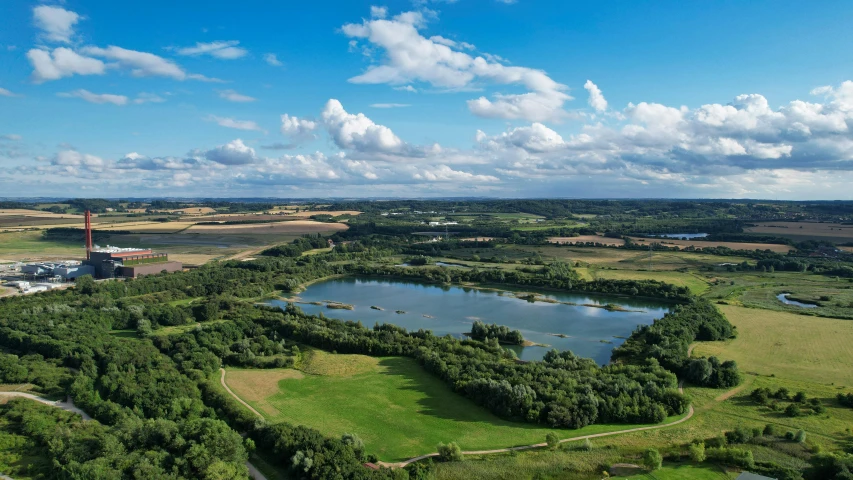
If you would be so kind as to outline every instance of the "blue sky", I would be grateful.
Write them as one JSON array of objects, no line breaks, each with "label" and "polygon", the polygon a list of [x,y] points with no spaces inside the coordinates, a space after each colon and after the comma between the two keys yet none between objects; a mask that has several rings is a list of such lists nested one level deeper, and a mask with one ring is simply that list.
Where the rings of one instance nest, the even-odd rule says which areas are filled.
[{"label": "blue sky", "polygon": [[853,5],[849,2],[564,2],[487,0],[359,2],[118,2],[69,0],[57,3],[2,2],[0,14],[0,196],[404,196],[716,197],[852,199],[853,129]]}]

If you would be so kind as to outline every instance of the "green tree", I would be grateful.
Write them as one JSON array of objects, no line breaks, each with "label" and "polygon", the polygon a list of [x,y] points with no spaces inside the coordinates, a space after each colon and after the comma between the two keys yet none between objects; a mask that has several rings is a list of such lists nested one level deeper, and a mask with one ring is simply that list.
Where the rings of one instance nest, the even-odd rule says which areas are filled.
[{"label": "green tree", "polygon": [[455,442],[451,442],[447,444],[441,443],[438,444],[437,448],[439,455],[439,459],[443,461],[462,461],[463,457],[461,449]]},{"label": "green tree", "polygon": [[705,445],[703,441],[699,443],[693,444],[688,447],[690,457],[693,462],[699,463],[704,462],[706,458]]},{"label": "green tree", "polygon": [[553,432],[549,432],[546,436],[546,442],[548,446],[551,450],[555,450],[559,445],[559,440],[558,436],[554,433]]},{"label": "green tree", "polygon": [[656,470],[661,468],[663,459],[662,456],[658,450],[653,448],[650,448],[644,453],[643,458],[643,464],[651,470]]}]

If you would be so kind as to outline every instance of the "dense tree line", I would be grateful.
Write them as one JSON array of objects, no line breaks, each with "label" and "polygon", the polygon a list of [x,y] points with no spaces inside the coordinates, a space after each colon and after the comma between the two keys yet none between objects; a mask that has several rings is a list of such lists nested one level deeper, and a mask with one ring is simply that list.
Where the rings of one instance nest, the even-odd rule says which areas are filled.
[{"label": "dense tree line", "polygon": [[[186,319],[201,305],[215,304],[213,318],[237,319],[235,311],[250,307],[221,296],[212,296],[193,306],[146,305],[145,297],[193,289],[241,292],[236,284],[213,285],[225,279],[213,271],[227,269],[214,266],[207,272],[192,272],[135,281],[81,285],[76,289],[0,299],[0,346],[11,356],[0,358],[0,372],[6,381],[31,380],[43,392],[57,394],[55,384],[74,399],[76,404],[97,419],[71,428],[65,413],[48,410],[32,413],[13,410],[8,416],[22,433],[35,440],[42,453],[52,460],[51,473],[60,478],[165,478],[237,479],[246,477],[245,458],[256,442],[274,453],[289,453],[279,458],[283,466],[290,469],[297,451],[303,452],[299,478],[329,478],[329,471],[343,471],[342,479],[371,479],[390,478],[391,473],[370,471],[362,466],[353,446],[326,439],[314,430],[286,425],[269,424],[250,430],[252,442],[244,442],[238,432],[220,420],[203,372],[192,367],[202,365],[205,372],[212,372],[224,361],[232,364],[258,366],[283,366],[277,360],[290,358],[294,353],[291,345],[264,335],[259,325],[246,326],[249,334],[229,332],[229,322],[215,324],[220,328],[208,335],[220,339],[222,346],[215,355],[208,349],[186,347],[187,357],[163,355],[150,339],[113,336],[113,326],[130,326],[141,320],[172,323],[176,310]],[[233,273],[263,276],[266,272],[235,268]]]},{"label": "dense tree line", "polygon": [[524,343],[524,339],[520,331],[510,329],[509,327],[495,324],[486,324],[478,320],[473,323],[472,328],[470,333],[470,337],[476,340],[485,341],[492,338],[497,340],[502,343],[520,345]]},{"label": "dense tree line", "polygon": [[689,359],[689,345],[695,341],[711,341],[724,340],[736,336],[736,330],[720,312],[707,300],[695,297],[687,304],[679,305],[652,324],[638,327],[623,345],[616,348],[613,353],[614,360],[635,364],[644,362],[651,358],[655,359],[666,368],[679,374],[689,381],[698,385],[722,388],[734,386],[740,383],[741,377],[734,361],[720,362],[716,357],[693,359]]},{"label": "dense tree line", "polygon": [[281,245],[267,249],[261,252],[261,255],[276,257],[296,257],[301,256],[303,252],[314,249],[328,247],[328,241],[318,234],[316,235],[306,235],[300,238],[295,239],[289,244]]}]

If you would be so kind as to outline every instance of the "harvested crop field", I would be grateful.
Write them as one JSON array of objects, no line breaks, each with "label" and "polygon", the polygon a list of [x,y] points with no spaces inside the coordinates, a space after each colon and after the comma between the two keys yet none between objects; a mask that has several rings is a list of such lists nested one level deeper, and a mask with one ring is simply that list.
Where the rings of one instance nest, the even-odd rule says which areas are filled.
[{"label": "harvested crop field", "polygon": [[794,248],[787,245],[778,244],[762,243],[726,242],[722,242],[695,240],[655,239],[631,237],[636,243],[641,244],[659,243],[666,246],[675,246],[681,249],[692,246],[696,248],[713,247],[726,247],[735,250],[768,250],[778,253],[787,253]]},{"label": "harvested crop field", "polygon": [[190,223],[211,222],[239,222],[243,221],[254,222],[267,222],[284,221],[288,219],[288,215],[280,214],[273,215],[269,214],[218,214],[214,215],[197,217],[190,216],[177,220],[180,222]]},{"label": "harvested crop field", "polygon": [[333,216],[346,215],[359,215],[363,212],[357,211],[303,211],[301,212],[288,213],[288,216],[295,217],[306,218],[310,217],[314,215],[329,215]]},{"label": "harvested crop field", "polygon": [[744,228],[744,232],[768,235],[772,235],[789,238],[797,241],[814,240],[820,240],[831,241],[841,243],[853,242],[853,225],[848,225],[836,223],[792,222],[764,222],[752,227]]},{"label": "harvested crop field", "polygon": [[294,220],[290,221],[255,224],[219,225],[194,225],[185,231],[188,233],[203,233],[217,232],[225,234],[238,233],[273,233],[296,234],[318,233],[342,231],[348,229],[347,225],[340,223],[326,223],[307,220]]},{"label": "harvested crop field", "polygon": [[216,210],[210,207],[187,207],[187,208],[167,210],[170,213],[180,213],[184,215],[204,215],[216,213]]},{"label": "harvested crop field", "polygon": [[93,224],[94,229],[100,231],[128,231],[134,233],[174,233],[186,229],[189,225],[176,222],[128,222],[124,223]]},{"label": "harvested crop field", "polygon": [[589,243],[589,242],[613,246],[621,246],[625,244],[624,240],[620,238],[612,238],[596,235],[582,235],[575,237],[551,237],[547,240],[552,243],[566,244],[581,243]]}]

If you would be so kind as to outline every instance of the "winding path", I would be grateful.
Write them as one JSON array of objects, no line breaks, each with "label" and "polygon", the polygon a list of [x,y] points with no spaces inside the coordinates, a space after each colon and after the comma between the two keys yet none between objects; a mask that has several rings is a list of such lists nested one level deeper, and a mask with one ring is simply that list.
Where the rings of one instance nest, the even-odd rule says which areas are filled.
[{"label": "winding path", "polygon": [[[82,410],[75,406],[70,396],[66,402],[58,401],[52,401],[39,396],[23,392],[0,392],[0,397],[18,397],[25,398],[50,406],[62,409],[80,415],[85,422],[93,419]],[[268,480],[254,465],[247,461],[246,464],[251,478],[255,480]],[[224,378],[224,370],[223,372],[223,380]],[[228,391],[234,394],[229,389]]]},{"label": "winding path", "polygon": [[[641,431],[665,428],[680,424],[690,419],[694,414],[694,409],[691,404],[688,409],[688,413],[683,417],[675,421],[665,424],[640,427],[608,432],[572,437],[560,440],[559,443],[571,442],[580,440],[598,438]],[[484,455],[526,450],[547,447],[547,443],[539,443],[529,445],[489,450],[462,451],[462,455]],[[435,452],[411,458],[401,462],[392,463],[386,462],[379,462],[378,464],[385,467],[404,467],[412,463],[428,458],[438,456],[438,452]],[[683,393],[683,386],[681,381],[679,384],[679,392]]]},{"label": "winding path", "polygon": [[220,368],[221,376],[221,384],[226,391],[235,399],[240,403],[246,407],[256,415],[263,419],[263,415],[234,393],[227,385],[225,379],[226,372],[224,368]]},{"label": "winding path", "polygon": [[[560,440],[561,443],[597,438],[641,431],[665,428],[680,424],[690,419],[694,414],[694,408],[692,404],[688,407],[688,413],[683,417],[670,423],[640,427],[601,433],[572,437]],[[489,450],[462,451],[463,455],[484,455],[517,451],[546,447],[548,443],[539,443],[535,444]],[[431,453],[411,458],[400,462],[378,462],[377,464],[384,467],[395,468],[404,467],[412,463],[428,458],[438,456],[437,452]],[[221,384],[231,396],[258,416],[264,418],[260,413],[236,395],[227,385],[225,381],[225,369],[221,368]],[[678,390],[683,394],[683,382],[679,382]]]}]

